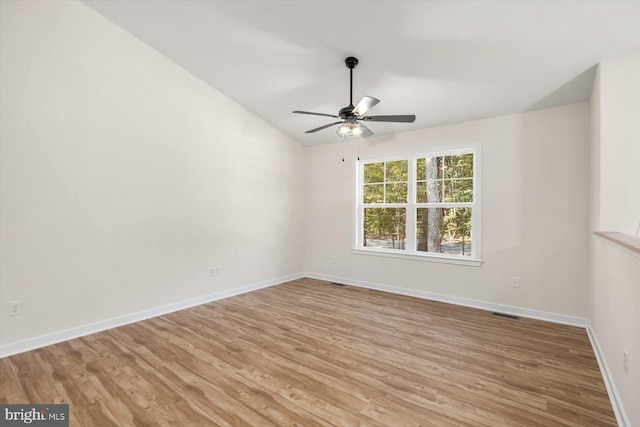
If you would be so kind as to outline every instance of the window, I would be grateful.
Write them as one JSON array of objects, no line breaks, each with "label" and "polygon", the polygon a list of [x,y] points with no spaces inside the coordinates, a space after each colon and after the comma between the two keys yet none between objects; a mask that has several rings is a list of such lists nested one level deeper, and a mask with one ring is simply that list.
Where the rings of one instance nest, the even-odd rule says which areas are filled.
[{"label": "window", "polygon": [[395,158],[368,160],[359,164],[356,227],[356,252],[406,256],[411,258],[466,261],[470,264],[479,265],[480,256],[479,245],[479,216],[478,151],[476,147],[463,149],[449,150]]}]

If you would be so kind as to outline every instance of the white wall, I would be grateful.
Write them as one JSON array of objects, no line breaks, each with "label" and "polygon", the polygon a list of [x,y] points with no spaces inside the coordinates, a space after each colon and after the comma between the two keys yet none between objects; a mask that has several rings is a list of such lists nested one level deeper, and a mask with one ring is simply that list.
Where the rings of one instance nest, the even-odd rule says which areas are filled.
[{"label": "white wall", "polygon": [[[640,407],[638,403],[640,396],[640,257],[617,245],[592,234],[596,230],[616,231],[634,235],[640,218],[640,54],[601,62],[593,86],[591,102],[591,169],[592,181],[590,202],[591,206],[590,237],[591,250],[590,263],[590,291],[589,295],[591,328],[599,344],[600,350],[631,426],[640,425]],[[629,354],[629,373],[625,374],[623,367],[623,353],[625,349]]]},{"label": "white wall", "polygon": [[[462,144],[480,141],[482,146],[482,267],[474,267],[352,254],[353,228],[355,141],[348,144],[346,162],[341,162],[343,146],[338,144],[309,148],[308,215],[309,224],[307,270],[315,273],[519,307],[584,318],[587,314],[588,206],[589,111],[587,103],[469,122],[399,134],[391,137],[373,137],[361,142],[361,157],[373,157],[402,152],[415,152],[450,144]],[[521,277],[521,289],[511,288],[511,276]]]},{"label": "white wall", "polygon": [[599,76],[601,88],[600,101],[600,118],[599,123],[601,139],[600,150],[600,226],[602,230],[620,231],[635,236],[640,224],[640,55],[633,55],[602,62],[599,66]]},{"label": "white wall", "polygon": [[[81,3],[62,1],[2,1],[0,13],[1,169],[1,230],[0,345],[6,344],[237,287],[304,271],[305,212],[302,202],[304,187],[304,148]],[[23,300],[23,315],[12,317],[8,315],[8,301]],[[213,279],[208,277],[211,266],[222,266],[223,276]]]}]

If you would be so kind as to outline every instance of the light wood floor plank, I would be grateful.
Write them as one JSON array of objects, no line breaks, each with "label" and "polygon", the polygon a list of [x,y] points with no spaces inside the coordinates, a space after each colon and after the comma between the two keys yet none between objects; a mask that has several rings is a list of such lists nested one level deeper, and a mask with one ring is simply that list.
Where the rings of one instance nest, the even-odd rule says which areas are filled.
[{"label": "light wood floor plank", "polygon": [[583,329],[529,319],[511,320],[480,310],[346,286],[337,286],[315,279],[303,279],[117,328],[0,360],[0,403],[69,403],[72,426],[188,425],[193,426],[469,426],[615,426],[615,419],[588,337]]}]

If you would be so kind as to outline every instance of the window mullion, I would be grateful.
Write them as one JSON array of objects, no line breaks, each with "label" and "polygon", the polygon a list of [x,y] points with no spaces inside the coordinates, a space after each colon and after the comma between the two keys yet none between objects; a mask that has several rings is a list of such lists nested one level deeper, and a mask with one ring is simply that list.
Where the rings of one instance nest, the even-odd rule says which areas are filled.
[{"label": "window mullion", "polygon": [[390,203],[386,204],[382,203],[370,203],[366,204],[363,204],[362,207],[367,208],[407,208],[409,204],[405,203]]},{"label": "window mullion", "polygon": [[406,214],[406,246],[405,250],[409,253],[415,252],[416,248],[416,229],[415,188],[415,176],[416,161],[415,157],[410,157],[407,170],[408,172],[407,180],[408,179],[407,185],[408,195],[407,193],[408,200]]},{"label": "window mullion", "polygon": [[477,184],[478,162],[478,153],[474,151],[472,165],[473,169],[472,180],[473,189],[472,196],[473,203],[471,208],[472,212],[471,230],[470,235],[472,244],[471,249],[471,256],[474,258],[479,258],[480,240],[478,237],[480,228],[480,220],[479,222],[480,214],[479,209],[477,209],[478,203],[478,196],[477,192],[478,188]]},{"label": "window mullion", "polygon": [[473,208],[475,203],[471,202],[440,202],[438,203],[417,203],[415,207],[422,208]]},{"label": "window mullion", "polygon": [[387,162],[384,162],[383,165],[383,202],[385,203],[387,202],[386,193],[386,183],[387,179],[386,176]]}]

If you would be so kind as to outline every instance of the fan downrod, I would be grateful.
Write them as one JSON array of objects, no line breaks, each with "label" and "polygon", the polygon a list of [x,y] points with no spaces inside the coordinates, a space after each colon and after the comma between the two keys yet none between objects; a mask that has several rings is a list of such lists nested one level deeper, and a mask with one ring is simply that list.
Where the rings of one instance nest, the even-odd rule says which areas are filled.
[{"label": "fan downrod", "polygon": [[350,101],[348,106],[343,108],[339,111],[339,117],[343,119],[349,118],[353,116],[352,111],[354,109],[353,100],[353,69],[357,66],[359,62],[357,58],[353,57],[347,57],[345,60],[345,64],[349,70],[350,76],[350,96],[349,101]]}]

